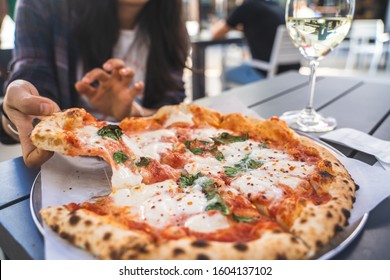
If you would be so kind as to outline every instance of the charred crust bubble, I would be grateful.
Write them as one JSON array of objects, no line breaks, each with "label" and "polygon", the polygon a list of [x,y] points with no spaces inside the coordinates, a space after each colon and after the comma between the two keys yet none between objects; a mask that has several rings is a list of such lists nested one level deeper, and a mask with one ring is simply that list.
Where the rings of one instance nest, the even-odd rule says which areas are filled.
[{"label": "charred crust bubble", "polygon": [[318,248],[322,248],[324,245],[322,241],[318,240],[316,242],[316,247]]},{"label": "charred crust bubble", "polygon": [[330,161],[326,160],[324,162],[324,166],[331,168],[332,167],[332,163]]},{"label": "charred crust bubble", "polygon": [[146,245],[137,244],[139,245],[137,246],[135,246],[137,251],[142,254],[148,254],[149,252],[149,251]]},{"label": "charred crust bubble", "polygon": [[236,251],[244,252],[248,250],[248,248],[247,244],[243,243],[237,243],[233,245],[234,249],[238,250]]},{"label": "charred crust bubble", "polygon": [[90,248],[90,244],[87,240],[84,245],[84,246],[89,252]]},{"label": "charred crust bubble", "polygon": [[335,165],[339,167],[340,165],[336,162],[334,162]]},{"label": "charred crust bubble", "polygon": [[181,248],[175,248],[173,251],[173,256],[176,257],[185,253],[185,251]]},{"label": "charred crust bubble", "polygon": [[334,177],[333,175],[326,171],[322,170],[320,171],[318,171],[318,173],[324,181],[329,179],[333,179]]},{"label": "charred crust bubble", "polygon": [[209,260],[209,257],[205,254],[198,254],[197,256],[197,260]]},{"label": "charred crust bubble", "polygon": [[110,232],[106,232],[103,237],[103,240],[106,241],[107,241],[111,238],[112,234]]},{"label": "charred crust bubble", "polygon": [[329,211],[327,211],[326,217],[330,219],[331,218],[333,217],[333,214]]},{"label": "charred crust bubble", "polygon": [[341,231],[342,230],[342,226],[341,226],[338,224],[336,224],[334,228],[334,232],[336,233]]},{"label": "charred crust bubble", "polygon": [[51,229],[56,233],[60,232],[59,231],[59,226],[57,225],[51,225]]},{"label": "charred crust bubble", "polygon": [[69,242],[73,243],[75,239],[75,236],[67,233],[65,232],[61,232],[60,235],[60,237],[64,239],[69,241]]},{"label": "charred crust bubble", "polygon": [[345,179],[342,181],[346,184],[350,183],[349,182],[349,181]]},{"label": "charred crust bubble", "polygon": [[349,219],[350,215],[350,211],[344,208],[341,209],[343,210],[341,210],[344,215],[346,219]]},{"label": "charred crust bubble", "polygon": [[72,215],[69,219],[69,221],[70,225],[74,226],[75,225],[80,221],[80,217],[74,214],[75,215]]},{"label": "charred crust bubble", "polygon": [[194,247],[200,248],[204,248],[209,246],[209,243],[207,241],[201,240],[197,240],[193,242],[190,244]]},{"label": "charred crust bubble", "polygon": [[[111,259],[115,260],[122,259],[122,257],[126,251],[126,248],[121,247],[120,249],[115,249],[111,248],[110,257]],[[130,258],[134,258],[133,256],[129,257]]]},{"label": "charred crust bubble", "polygon": [[298,239],[296,237],[292,236],[290,239],[292,243],[298,244],[296,243],[298,243]]},{"label": "charred crust bubble", "polygon": [[85,226],[91,226],[92,224],[93,223],[89,220],[87,220],[84,222]]},{"label": "charred crust bubble", "polygon": [[277,260],[287,260],[287,258],[285,254],[277,254],[276,257]]},{"label": "charred crust bubble", "polygon": [[356,184],[355,185],[355,191],[358,191],[360,188],[360,186]]}]

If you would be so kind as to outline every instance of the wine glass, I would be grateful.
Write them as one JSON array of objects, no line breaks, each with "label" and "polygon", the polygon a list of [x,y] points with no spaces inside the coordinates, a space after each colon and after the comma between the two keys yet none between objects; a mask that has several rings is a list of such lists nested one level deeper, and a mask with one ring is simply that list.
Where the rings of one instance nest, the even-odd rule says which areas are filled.
[{"label": "wine glass", "polygon": [[323,132],[332,130],[336,127],[337,123],[335,119],[330,117],[324,117],[317,113],[313,107],[316,78],[316,70],[321,59],[342,42],[349,31],[351,24],[355,6],[355,0],[287,0],[286,7],[286,24],[288,32],[295,46],[297,46],[304,57],[309,60],[310,70],[309,100],[306,107],[303,110],[286,112],[280,118],[285,121],[292,128],[307,132]]}]

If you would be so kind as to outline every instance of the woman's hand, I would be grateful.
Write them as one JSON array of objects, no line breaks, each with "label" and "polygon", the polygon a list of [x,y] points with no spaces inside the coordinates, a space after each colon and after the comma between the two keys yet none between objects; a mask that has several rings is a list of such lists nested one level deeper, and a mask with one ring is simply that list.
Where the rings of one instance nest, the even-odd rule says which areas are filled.
[{"label": "woman's hand", "polygon": [[[75,84],[75,86],[79,94],[86,96],[93,107],[103,114],[110,115],[119,121],[131,115],[132,104],[135,97],[143,92],[144,86],[143,82],[136,82],[131,88],[130,86],[134,77],[135,73],[131,68],[125,66],[124,62],[119,59],[110,59],[103,65],[103,69],[96,68],[87,73],[82,79]],[[97,87],[93,86],[93,82],[98,82]]]},{"label": "woman's hand", "polygon": [[[3,109],[17,130],[19,135],[19,140],[21,144],[23,157],[25,162],[28,167],[37,167],[41,165],[51,157],[53,153],[36,148],[32,143],[30,139],[30,135],[33,128],[32,120],[41,116],[48,116],[55,112],[60,111],[60,109],[56,103],[47,98],[39,96],[37,89],[29,82],[21,80],[15,80],[8,87],[4,98]],[[3,125],[4,128],[12,137],[17,138],[8,127],[9,121],[4,117],[2,117]]]}]

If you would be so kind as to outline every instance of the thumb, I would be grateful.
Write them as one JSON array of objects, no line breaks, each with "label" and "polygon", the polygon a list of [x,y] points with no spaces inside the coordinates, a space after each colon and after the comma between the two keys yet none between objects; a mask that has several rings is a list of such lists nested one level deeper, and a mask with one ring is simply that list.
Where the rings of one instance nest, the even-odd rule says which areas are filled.
[{"label": "thumb", "polygon": [[30,83],[26,81],[20,80],[13,81],[8,87],[6,94],[4,98],[5,109],[13,110],[23,114],[24,115],[33,115],[37,116],[44,115],[49,115],[55,112],[60,110],[57,104],[53,101],[47,98],[40,96],[36,88]]},{"label": "thumb", "polygon": [[18,105],[16,109],[26,115],[43,116],[51,115],[55,112],[61,111],[57,104],[53,101],[47,98],[39,96],[30,95],[26,95],[21,98]]}]

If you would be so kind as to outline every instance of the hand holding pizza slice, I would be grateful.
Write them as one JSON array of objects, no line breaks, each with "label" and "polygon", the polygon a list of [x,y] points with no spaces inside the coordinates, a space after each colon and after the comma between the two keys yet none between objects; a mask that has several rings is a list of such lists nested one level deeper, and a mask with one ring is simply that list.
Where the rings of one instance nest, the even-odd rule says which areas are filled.
[{"label": "hand holding pizza slice", "polygon": [[73,244],[82,248],[103,259],[298,259],[309,258],[330,240],[347,222],[354,198],[355,186],[349,174],[334,156],[311,140],[297,135],[276,117],[263,121],[238,114],[223,115],[196,105],[163,106],[154,116],[147,118],[128,118],[116,125],[97,121],[83,109],[70,109],[43,119],[35,128],[31,136],[33,143],[39,148],[72,156],[100,156],[112,167],[112,191],[110,195],[79,204],[73,203],[41,209],[41,215],[50,228]]}]

